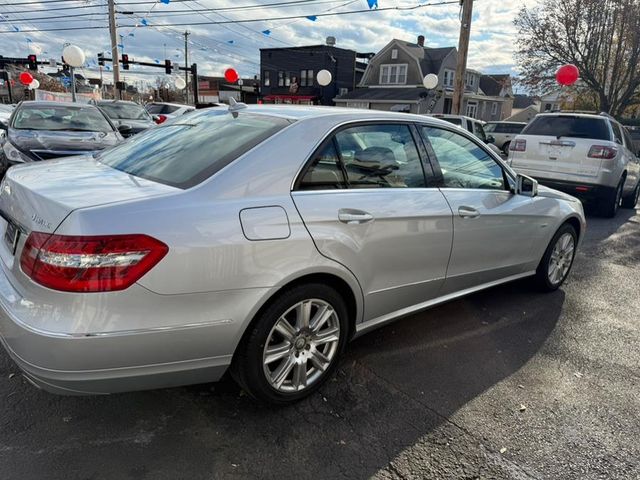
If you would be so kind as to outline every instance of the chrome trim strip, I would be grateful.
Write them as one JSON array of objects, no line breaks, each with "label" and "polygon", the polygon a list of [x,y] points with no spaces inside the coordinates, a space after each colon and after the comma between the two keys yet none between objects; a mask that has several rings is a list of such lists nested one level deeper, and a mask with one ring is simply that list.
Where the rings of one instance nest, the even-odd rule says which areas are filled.
[{"label": "chrome trim strip", "polygon": [[368,331],[382,326],[388,322],[437,305],[472,293],[515,280],[526,277],[531,276],[535,274],[535,270],[510,276],[505,278],[480,285],[449,294],[408,307],[396,311],[367,321],[361,323],[356,326],[356,332],[353,338],[356,338]]},{"label": "chrome trim strip", "polygon": [[370,291],[367,295],[380,293],[393,290],[411,286],[422,285],[420,284],[425,284],[437,281],[441,281],[445,279],[445,277],[439,277],[433,279],[418,281],[400,285],[384,288],[378,290]]}]

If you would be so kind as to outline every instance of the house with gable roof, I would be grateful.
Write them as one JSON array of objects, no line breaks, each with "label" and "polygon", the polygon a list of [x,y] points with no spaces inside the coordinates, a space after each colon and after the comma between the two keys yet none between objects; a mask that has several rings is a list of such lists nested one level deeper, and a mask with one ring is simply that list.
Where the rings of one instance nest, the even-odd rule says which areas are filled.
[{"label": "house with gable roof", "polygon": [[[375,55],[369,62],[357,88],[333,99],[336,105],[346,107],[407,112],[419,114],[438,113],[451,113],[458,50],[454,47],[431,48],[424,45],[424,36],[420,35],[415,43],[394,39]],[[500,120],[510,116],[513,102],[513,95],[510,75],[485,75],[478,71],[467,68],[465,76],[465,89],[462,114],[485,121]],[[423,78],[430,73],[438,76],[438,86],[433,90],[427,90],[423,85]]]}]

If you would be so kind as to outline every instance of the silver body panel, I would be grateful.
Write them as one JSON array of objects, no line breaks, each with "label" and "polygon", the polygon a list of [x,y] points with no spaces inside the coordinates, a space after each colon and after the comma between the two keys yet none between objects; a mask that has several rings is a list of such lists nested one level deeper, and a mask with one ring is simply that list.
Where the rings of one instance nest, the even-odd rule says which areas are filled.
[{"label": "silver body panel", "polygon": [[[183,191],[116,171],[85,157],[11,168],[0,192],[0,212],[23,229],[14,257],[5,241],[0,243],[0,339],[32,382],[48,390],[63,393],[104,393],[215,381],[225,372],[246,329],[261,307],[287,285],[313,274],[339,279],[355,302],[353,333],[357,335],[399,317],[464,294],[531,274],[559,225],[573,217],[585,228],[581,204],[568,196],[542,187],[535,199],[511,193],[433,188],[291,191],[297,177],[312,153],[335,128],[353,122],[370,121],[419,123],[460,130],[441,121],[412,115],[314,107],[249,107],[250,111],[291,118],[296,121],[195,187]],[[49,290],[28,279],[19,267],[19,256],[27,234],[33,230],[69,235],[145,233],[169,245],[169,253],[134,286],[119,292],[76,294]],[[368,212],[372,220],[362,223],[339,220],[340,212]],[[465,206],[479,210],[476,218],[461,218],[458,209]],[[0,217],[0,233],[6,229],[6,220]],[[511,177],[514,173],[501,163]]]}]

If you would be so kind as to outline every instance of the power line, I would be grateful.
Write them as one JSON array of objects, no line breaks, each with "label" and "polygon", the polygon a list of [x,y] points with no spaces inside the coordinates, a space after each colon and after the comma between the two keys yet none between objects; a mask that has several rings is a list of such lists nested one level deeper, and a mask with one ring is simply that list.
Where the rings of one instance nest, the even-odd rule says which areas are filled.
[{"label": "power line", "polygon": [[[364,13],[372,13],[386,11],[409,11],[427,7],[455,4],[459,4],[459,0],[449,0],[435,3],[423,4],[416,5],[409,7],[389,7],[374,9],[365,9],[342,12],[319,13],[314,15],[297,15],[252,19],[198,22],[160,24],[157,26],[188,26],[236,24],[262,22],[279,21],[293,19],[302,19],[312,17],[318,18],[323,17],[349,15]],[[75,27],[47,29],[23,30],[18,32],[14,31],[0,31],[0,34],[43,32],[88,30],[91,28],[87,26]],[[137,25],[122,25],[121,28],[133,28]],[[105,26],[96,26],[91,29],[108,28]],[[156,25],[150,24],[145,28],[152,28]]]},{"label": "power line", "polygon": [[[294,0],[286,2],[282,1],[272,3],[257,5],[244,5],[229,7],[223,7],[203,8],[202,11],[228,11],[261,9],[276,6],[281,8],[294,7],[298,7],[304,4],[314,5],[319,4],[334,3],[338,3],[343,0]],[[49,8],[36,10],[30,9],[31,10],[12,11],[4,12],[7,14],[40,13],[55,11],[77,9],[96,8],[101,5],[76,5],[67,7]],[[148,4],[157,4],[160,2],[154,2],[118,3],[117,6]],[[171,14],[174,12],[188,12],[189,10],[183,9],[179,10],[157,11],[152,13],[165,14]],[[146,10],[134,10],[125,12],[133,14],[146,13]],[[187,2],[192,0],[181,0],[181,3]],[[82,1],[80,0],[64,0],[67,1]],[[175,3],[179,0],[174,0],[170,3]]]}]

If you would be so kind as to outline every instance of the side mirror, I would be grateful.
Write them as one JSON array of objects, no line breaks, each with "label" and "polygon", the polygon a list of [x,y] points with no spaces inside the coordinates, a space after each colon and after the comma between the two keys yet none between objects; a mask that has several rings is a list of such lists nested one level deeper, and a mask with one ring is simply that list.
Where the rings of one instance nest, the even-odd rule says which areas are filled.
[{"label": "side mirror", "polygon": [[495,139],[494,136],[490,135],[489,134],[486,138],[486,142],[487,144],[491,144],[495,143]]},{"label": "side mirror", "polygon": [[518,174],[516,180],[516,194],[530,197],[534,197],[538,195],[538,182],[534,179],[525,175]]},{"label": "side mirror", "polygon": [[8,130],[8,125],[5,121],[1,120],[0,121],[0,130],[4,130],[4,131]]},{"label": "side mirror", "polygon": [[122,124],[118,126],[118,131],[125,137],[132,135],[132,127],[129,125]]}]

